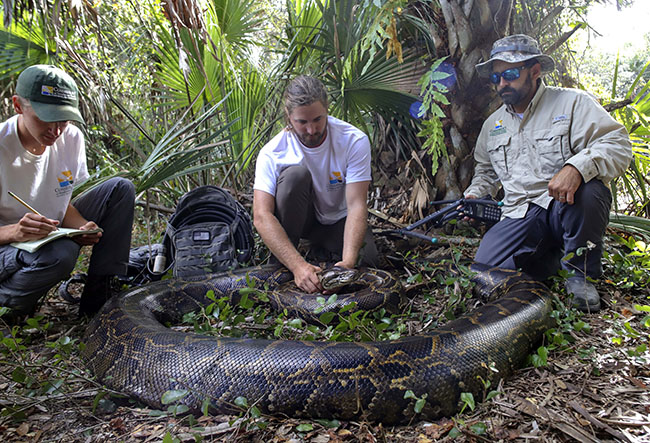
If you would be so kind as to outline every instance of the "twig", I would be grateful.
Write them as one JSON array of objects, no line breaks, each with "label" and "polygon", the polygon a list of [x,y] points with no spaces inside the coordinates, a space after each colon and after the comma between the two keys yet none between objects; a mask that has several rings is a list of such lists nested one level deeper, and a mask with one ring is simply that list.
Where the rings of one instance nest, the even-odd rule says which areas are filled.
[{"label": "twig", "polygon": [[623,100],[615,102],[608,103],[608,104],[603,106],[606,111],[609,112],[622,108],[632,103],[633,103],[634,99],[628,98]]},{"label": "twig", "polygon": [[568,403],[573,409],[579,413],[593,425],[597,428],[603,430],[618,439],[629,442],[630,441],[625,435],[620,432],[615,430],[606,424],[603,423],[596,418],[592,415],[585,409],[573,400]]}]

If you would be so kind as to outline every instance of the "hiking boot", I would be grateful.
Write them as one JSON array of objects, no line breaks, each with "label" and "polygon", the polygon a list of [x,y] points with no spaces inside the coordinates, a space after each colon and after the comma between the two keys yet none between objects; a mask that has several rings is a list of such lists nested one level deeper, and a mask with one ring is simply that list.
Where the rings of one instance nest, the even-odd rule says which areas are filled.
[{"label": "hiking boot", "polygon": [[583,276],[576,276],[568,279],[565,284],[567,294],[573,294],[572,305],[582,312],[591,313],[598,312],[601,306],[600,297],[594,285]]},{"label": "hiking boot", "polygon": [[98,312],[105,303],[107,301],[118,292],[117,282],[114,276],[102,275],[88,275],[80,298],[79,315],[91,317]]}]

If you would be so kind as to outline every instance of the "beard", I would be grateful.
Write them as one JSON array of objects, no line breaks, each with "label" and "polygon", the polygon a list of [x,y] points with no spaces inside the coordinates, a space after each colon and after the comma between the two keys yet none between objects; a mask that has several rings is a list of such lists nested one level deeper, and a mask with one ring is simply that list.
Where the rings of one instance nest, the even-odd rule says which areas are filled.
[{"label": "beard", "polygon": [[507,105],[515,105],[521,101],[522,97],[520,91],[508,86],[503,87],[498,93],[502,99],[503,103]]},{"label": "beard", "polygon": [[296,133],[297,137],[304,146],[312,148],[320,146],[324,140],[325,136],[325,132],[320,132],[322,133],[317,133],[312,135],[306,134],[300,134]]},{"label": "beard", "polygon": [[531,77],[527,75],[525,82],[520,88],[516,89],[510,86],[505,86],[500,90],[497,91],[499,95],[502,99],[503,103],[507,105],[516,105],[528,98],[531,93],[533,89],[533,82]]}]

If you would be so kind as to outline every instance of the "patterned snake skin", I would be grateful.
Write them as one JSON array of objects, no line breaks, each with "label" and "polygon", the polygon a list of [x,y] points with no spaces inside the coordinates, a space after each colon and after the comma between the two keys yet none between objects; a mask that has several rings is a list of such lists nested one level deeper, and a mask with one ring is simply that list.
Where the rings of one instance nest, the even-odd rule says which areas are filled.
[{"label": "patterned snake skin", "polygon": [[[404,393],[409,389],[418,397],[426,396],[426,404],[418,417],[428,419],[451,415],[458,410],[461,392],[472,392],[478,400],[483,390],[481,379],[495,380],[506,377],[522,364],[534,345],[551,325],[551,301],[547,287],[513,271],[475,267],[478,292],[500,296],[497,300],[430,333],[387,342],[318,342],[199,336],[170,330],[161,323],[180,321],[182,315],[209,303],[205,296],[207,290],[237,300],[239,288],[248,286],[245,275],[258,287],[276,288],[292,279],[290,272],[273,267],[260,267],[213,275],[208,279],[192,281],[166,280],[131,290],[110,300],[88,326],[82,356],[99,380],[109,387],[135,398],[154,408],[162,409],[161,396],[168,390],[183,389],[191,392],[180,401],[198,413],[205,399],[209,399],[212,413],[238,413],[233,401],[241,395],[266,414],[300,417],[351,419],[359,418],[389,424],[409,421],[414,415],[414,399],[404,399]],[[380,294],[377,306],[395,306],[396,285],[389,273],[373,270],[371,288]],[[281,308],[297,302],[300,315],[304,307],[301,300],[280,300],[273,294],[270,302]],[[365,310],[371,303],[362,301],[358,304]],[[498,372],[487,369],[492,365]]]}]

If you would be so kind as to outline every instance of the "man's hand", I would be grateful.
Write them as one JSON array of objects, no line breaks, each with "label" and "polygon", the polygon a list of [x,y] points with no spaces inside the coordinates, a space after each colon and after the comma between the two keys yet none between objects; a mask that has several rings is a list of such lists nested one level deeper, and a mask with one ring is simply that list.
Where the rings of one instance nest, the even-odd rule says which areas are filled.
[{"label": "man's hand", "polygon": [[[476,220],[468,216],[464,216],[462,220],[466,222],[468,222],[473,226],[478,226],[479,222]],[[469,194],[464,196],[465,199],[478,199],[478,197],[474,195]],[[462,206],[458,206],[457,209],[460,210],[462,209]]]},{"label": "man's hand", "polygon": [[582,176],[578,170],[572,165],[566,165],[551,179],[548,185],[548,191],[550,196],[561,203],[566,203],[570,205],[574,204],[574,197],[575,193],[583,182]]},{"label": "man's hand", "polygon": [[[92,245],[98,243],[102,235],[101,231],[96,233],[81,235],[73,237],[72,239],[79,244],[83,246]],[[99,228],[97,224],[91,220],[86,223],[77,229],[84,230],[91,230]]]},{"label": "man's hand", "polygon": [[348,269],[354,269],[356,265],[348,263],[344,261],[340,261],[336,263],[335,263],[333,267],[342,267]]},{"label": "man's hand", "polygon": [[13,240],[18,242],[39,239],[45,237],[51,232],[56,230],[59,223],[59,220],[50,219],[46,217],[32,213],[27,213],[14,225]]},{"label": "man's hand", "polygon": [[320,267],[312,265],[306,262],[293,271],[294,281],[299,288],[308,293],[321,292],[323,291],[318,273],[322,271]]}]

